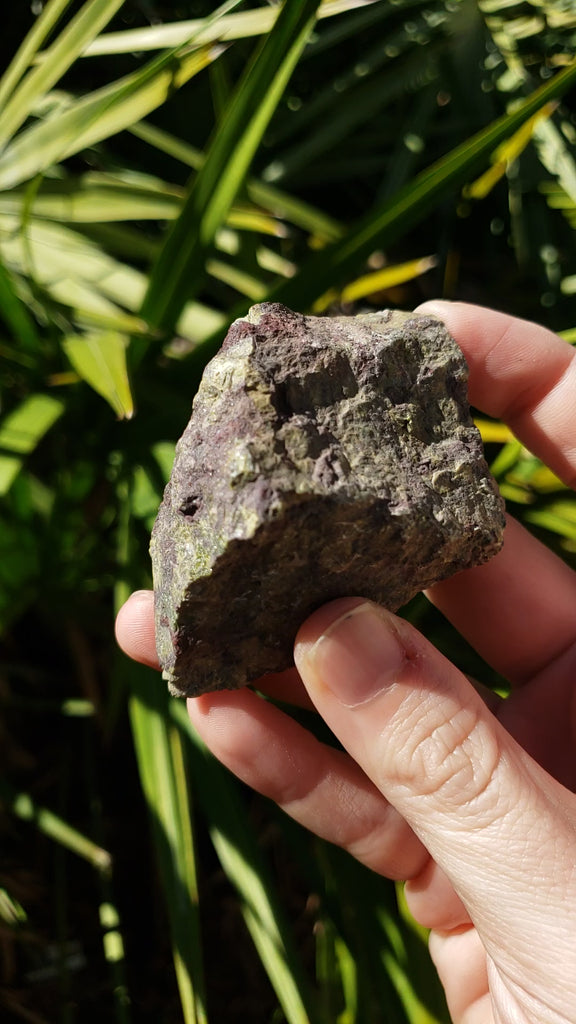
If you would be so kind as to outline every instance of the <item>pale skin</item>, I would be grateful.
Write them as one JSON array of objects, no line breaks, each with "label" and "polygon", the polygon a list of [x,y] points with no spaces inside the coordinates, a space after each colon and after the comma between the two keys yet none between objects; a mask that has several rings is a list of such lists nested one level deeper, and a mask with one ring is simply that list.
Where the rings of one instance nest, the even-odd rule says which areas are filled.
[{"label": "pale skin", "polygon": [[[358,598],[342,599],[320,609],[301,628],[294,647],[297,670],[268,681],[268,691],[298,703],[312,703],[344,747],[346,754],[323,745],[290,717],[250,689],[224,691],[187,701],[191,721],[215,755],[244,781],[282,806],[289,815],[385,876],[406,880],[407,901],[415,918],[431,930],[430,951],[445,990],[454,1024],[576,1024],[576,574],[513,520],[508,521],[503,549],[491,562],[437,585],[427,595],[487,662],[510,681],[512,693],[506,702],[480,692],[406,621]],[[420,308],[441,317],[463,350],[470,367],[470,401],[476,407],[509,423],[518,438],[572,488],[576,485],[576,351],[545,328],[492,311],[458,303],[434,302]],[[156,667],[152,594],[139,591],[122,608],[117,623],[118,642],[130,657]]]}]

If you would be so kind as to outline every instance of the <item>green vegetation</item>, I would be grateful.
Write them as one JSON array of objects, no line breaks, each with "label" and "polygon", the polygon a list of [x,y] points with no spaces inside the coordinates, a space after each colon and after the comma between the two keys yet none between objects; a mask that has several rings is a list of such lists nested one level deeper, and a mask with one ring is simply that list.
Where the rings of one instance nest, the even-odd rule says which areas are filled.
[{"label": "green vegetation", "polygon": [[[185,425],[200,373],[233,318],[269,296],[302,310],[413,305],[435,295],[472,300],[541,321],[576,341],[576,92],[576,18],[571,0],[481,0],[286,0],[285,4],[159,0],[48,0],[32,13],[22,7],[2,40],[0,91],[0,591],[3,849],[0,864],[0,934],[5,955],[0,998],[1,1020],[77,1024],[93,1021],[327,1024],[441,1024],[448,1019],[422,934],[407,917],[400,891],[294,825],[227,775],[189,729],[183,705],[169,698],[156,674],[123,658],[113,645],[113,614],[132,589],[150,586],[148,539],[177,440]],[[513,511],[569,561],[576,551],[576,498],[500,424],[482,420],[481,428],[503,492]],[[502,685],[421,599],[406,611],[465,670]]]}]

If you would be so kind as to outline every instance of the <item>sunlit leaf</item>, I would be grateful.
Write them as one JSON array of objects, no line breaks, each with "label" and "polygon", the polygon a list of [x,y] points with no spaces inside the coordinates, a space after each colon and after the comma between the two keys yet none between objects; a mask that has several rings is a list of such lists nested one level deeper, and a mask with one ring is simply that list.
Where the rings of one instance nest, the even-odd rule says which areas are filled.
[{"label": "sunlit leaf", "polygon": [[3,781],[0,785],[0,799],[16,817],[35,824],[37,828],[50,838],[86,860],[99,870],[108,871],[111,866],[111,854],[49,809],[38,805],[28,793],[13,790]]},{"label": "sunlit leaf", "polygon": [[0,110],[0,143],[6,142],[25,121],[31,112],[38,98],[47,92],[64,74],[80,54],[110,20],[122,5],[123,0],[88,0],[66,27],[62,30],[54,43],[44,55],[43,61],[28,74]]},{"label": "sunlit leaf", "polygon": [[172,227],[153,270],[141,313],[152,325],[165,328],[175,323],[185,303],[198,289],[203,278],[207,256],[238,192],[243,183],[253,157],[314,25],[319,0],[287,0],[272,30],[245,73],[235,93],[226,118],[221,124],[202,167],[193,182],[179,218]]},{"label": "sunlit leaf", "polygon": [[576,503],[571,497],[570,499],[554,501],[542,508],[529,510],[525,513],[525,517],[529,522],[559,535],[571,541],[576,541]]},{"label": "sunlit leaf", "polygon": [[49,0],[44,6],[41,13],[36,19],[12,60],[0,79],[0,111],[4,106],[8,98],[12,95],[21,79],[30,66],[37,52],[67,9],[72,4],[72,0]]},{"label": "sunlit leaf", "polygon": [[366,274],[345,286],[340,292],[332,290],[318,300],[314,305],[314,311],[318,312],[326,308],[333,302],[352,303],[362,299],[414,279],[436,266],[437,260],[435,256],[429,256],[388,267]]},{"label": "sunlit leaf", "polygon": [[129,703],[130,718],[141,783],[149,811],[162,883],[171,926],[174,963],[179,990],[184,1024],[207,1024],[197,888],[194,835],[192,829],[192,811],[184,767],[180,734],[168,717],[168,697],[165,686],[159,687],[155,675],[140,668],[130,672],[133,685]]},{"label": "sunlit leaf", "polygon": [[36,174],[86,148],[121,131],[147,115],[163,103],[177,89],[214,60],[222,50],[211,46],[182,55],[172,54],[163,55],[142,69],[79,99],[72,98],[44,120],[33,124],[19,134],[0,156],[0,189],[12,188]]},{"label": "sunlit leaf", "polygon": [[484,199],[496,184],[507,172],[533,138],[536,127],[541,121],[550,117],[556,107],[556,103],[548,103],[527,120],[515,133],[495,150],[492,156],[492,167],[464,189],[465,197],[473,199]]},{"label": "sunlit leaf", "polygon": [[[270,32],[278,16],[279,8],[271,6],[228,15],[218,22],[206,27],[206,23],[201,20],[185,21],[175,23],[155,25],[149,28],[135,29],[108,33],[100,35],[85,52],[84,56],[139,52],[181,45],[193,33],[203,32],[199,38],[204,43],[219,41],[227,42],[242,38],[249,38]],[[322,0],[319,11],[319,18],[326,18],[381,2],[383,0]]]},{"label": "sunlit leaf", "polygon": [[28,397],[0,423],[0,495],[7,493],[22,466],[25,456],[33,452],[40,440],[64,412],[64,403],[51,395],[40,393]]},{"label": "sunlit leaf", "polygon": [[[69,178],[55,181],[44,180],[35,196],[31,209],[32,217],[77,224],[106,223],[121,221],[156,219],[160,220],[169,219],[177,215],[184,193],[182,189],[168,186],[159,179],[141,175],[114,180],[113,176],[89,173],[78,179]],[[27,201],[27,190],[14,188],[0,193],[0,213],[8,215],[22,215]]]},{"label": "sunlit leaf", "polygon": [[0,316],[10,328],[15,338],[19,340],[20,344],[32,352],[37,352],[38,344],[38,332],[26,306],[19,296],[12,278],[0,261]]},{"label": "sunlit leaf", "polygon": [[109,403],[120,418],[129,418],[133,415],[134,409],[127,368],[126,353],[128,339],[123,335],[113,331],[87,333],[83,335],[69,335],[63,339],[62,345],[67,356],[77,373]]},{"label": "sunlit leaf", "polygon": [[480,417],[476,417],[474,422],[480,433],[485,444],[492,443],[498,443],[503,444],[514,440],[514,435],[508,426],[501,422],[489,420]]},{"label": "sunlit leaf", "polygon": [[169,708],[172,720],[177,723],[187,743],[194,778],[203,780],[198,797],[209,811],[211,838],[225,874],[240,896],[243,916],[262,963],[275,990],[288,1024],[321,1024],[313,1013],[313,1002],[292,936],[279,904],[274,885],[254,836],[245,826],[245,821],[240,809],[234,782],[211,756],[191,726],[184,705],[174,700]]},{"label": "sunlit leaf", "polygon": [[[102,325],[107,321],[111,327],[116,316],[115,330],[126,331],[120,326],[123,309],[138,311],[146,290],[146,276],[134,267],[114,259],[110,253],[90,239],[66,226],[51,221],[31,220],[27,225],[26,232],[21,231],[19,216],[0,214],[0,254],[8,266],[23,274],[32,272],[35,279],[58,302],[70,307],[76,321],[80,323],[95,323],[99,317]],[[193,302],[186,304],[178,320],[177,332],[197,344],[220,329],[227,320],[222,314],[201,303]],[[131,322],[130,330],[141,334],[143,321],[136,316]]]},{"label": "sunlit leaf", "polygon": [[375,249],[389,245],[403,232],[419,223],[440,196],[457,187],[464,185],[469,176],[503,140],[507,138],[547,103],[563,94],[576,82],[576,60],[510,112],[503,115],[426,169],[394,195],[372,210],[342,239],[309,259],[291,281],[281,284],[274,293],[273,298],[293,308],[306,308],[330,288],[343,283],[362,259],[367,259]]}]

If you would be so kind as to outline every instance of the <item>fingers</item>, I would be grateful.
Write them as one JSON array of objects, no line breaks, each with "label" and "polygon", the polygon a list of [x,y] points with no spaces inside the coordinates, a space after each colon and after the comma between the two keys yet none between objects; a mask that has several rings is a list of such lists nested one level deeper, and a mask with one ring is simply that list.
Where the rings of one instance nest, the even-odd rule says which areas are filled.
[{"label": "fingers", "polygon": [[137,591],[130,596],[117,615],[115,631],[118,644],[127,655],[136,661],[156,669],[160,668],[156,652],[154,625],[154,597],[152,591]]},{"label": "fingers", "polygon": [[[576,799],[535,764],[500,725],[465,678],[406,622],[368,603],[344,601],[322,608],[302,627],[296,651],[298,669],[318,710],[353,758],[417,834],[454,887],[479,930],[489,956],[495,958],[501,970],[514,973],[528,966],[537,989],[569,984],[569,995],[576,1006],[576,891],[573,868],[576,827]],[[534,948],[533,935],[539,935],[538,949]]]},{"label": "fingers", "polygon": [[[160,669],[155,643],[154,610],[154,598],[153,591],[143,591],[134,592],[128,599],[117,615],[115,630],[117,642],[123,651],[134,660],[155,669]],[[313,705],[295,669],[290,669],[285,672],[270,674],[257,681],[258,689],[275,699],[301,707],[312,709]]]},{"label": "fingers", "polygon": [[[462,303],[432,302],[420,307],[420,312],[432,312],[443,320],[463,350],[470,368],[470,401],[490,414],[507,420],[517,435],[570,484],[576,480],[576,436],[572,425],[576,394],[576,353],[568,344],[541,326],[494,311]],[[488,662],[513,682],[524,682],[565,651],[576,640],[576,627],[572,610],[576,603],[576,574],[513,521],[508,522],[503,551],[485,566],[461,573],[431,589],[430,598]]]},{"label": "fingers", "polygon": [[324,745],[298,723],[274,706],[247,689],[234,692],[220,692],[189,700],[188,709],[192,723],[213,754],[245,783],[274,801],[296,820],[320,836],[343,847],[375,871],[396,878],[414,877],[422,871],[428,859],[426,852],[411,830],[356,764],[342,751]]},{"label": "fingers", "polygon": [[310,710],[315,709],[295,667],[281,672],[267,674],[255,682],[254,686],[258,691],[275,700],[286,704]]},{"label": "fingers", "polygon": [[505,420],[519,439],[545,462],[571,487],[576,483],[576,437],[574,433],[574,409],[576,405],[576,353],[570,345],[542,326],[515,318],[503,313],[467,304],[436,301],[422,305],[418,311],[431,313],[441,318],[463,351],[470,369],[469,393],[471,404],[489,414]]},{"label": "fingers", "polygon": [[[431,956],[444,988],[451,1017],[455,1024],[495,1024],[494,1005],[491,997],[485,950],[481,939],[476,929],[471,926],[446,934],[431,933],[429,944]],[[456,963],[459,969],[454,969]]]},{"label": "fingers", "polygon": [[563,653],[576,639],[576,573],[514,520],[508,519],[503,549],[489,562],[482,566],[460,573],[430,589],[427,595],[486,661],[513,683],[525,682]]}]

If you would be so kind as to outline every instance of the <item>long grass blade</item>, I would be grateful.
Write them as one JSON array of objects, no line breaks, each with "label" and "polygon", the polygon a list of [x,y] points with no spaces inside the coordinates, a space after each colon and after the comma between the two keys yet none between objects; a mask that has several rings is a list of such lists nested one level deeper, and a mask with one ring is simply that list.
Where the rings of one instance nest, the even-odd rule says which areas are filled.
[{"label": "long grass blade", "polygon": [[174,960],[185,1024],[200,1024],[205,1021],[203,973],[199,927],[198,897],[194,859],[194,840],[191,830],[192,815],[188,791],[181,778],[181,754],[169,719],[165,686],[159,686],[156,676],[150,672],[132,669],[130,675],[133,684],[129,703],[130,717],[141,783],[150,814],[156,851],[171,927]]},{"label": "long grass blade", "polygon": [[0,111],[0,144],[4,143],[20,128],[32,111],[38,99],[49,91],[71,66],[79,55],[109,22],[125,0],[88,0],[45,54],[42,62],[29,73]]},{"label": "long grass blade", "polygon": [[448,154],[422,172],[413,180],[371,212],[340,241],[326,248],[306,262],[294,278],[280,285],[273,295],[274,301],[280,301],[294,308],[306,308],[330,288],[341,283],[377,248],[388,245],[402,233],[420,221],[442,194],[465,184],[467,179],[500,143],[514,133],[522,124],[550,101],[561,97],[576,82],[576,60],[511,111],[455,148]]},{"label": "long grass blade", "polygon": [[110,853],[95,843],[49,809],[36,804],[29,794],[12,790],[4,781],[0,786],[0,798],[14,815],[22,820],[33,823],[47,836],[87,861],[100,871],[109,872],[112,861]]},{"label": "long grass blade", "polygon": [[0,495],[6,494],[20,471],[25,457],[32,453],[41,439],[63,413],[65,407],[63,402],[53,396],[43,393],[37,393],[29,396],[14,410],[6,416],[0,425]]},{"label": "long grass blade", "polygon": [[170,714],[186,739],[193,778],[199,779],[198,798],[208,822],[212,840],[224,871],[240,896],[245,922],[289,1024],[318,1024],[311,992],[304,976],[291,934],[275,892],[255,836],[247,828],[239,806],[238,794],[234,781],[209,754],[190,725],[185,706],[181,701],[171,701]]},{"label": "long grass blade", "polygon": [[389,266],[362,276],[346,285],[340,292],[333,290],[320,298],[314,305],[314,312],[321,311],[337,300],[342,303],[353,303],[370,296],[409,281],[427,272],[436,266],[437,260],[435,256],[423,257],[400,264]]},{"label": "long grass blade", "polygon": [[202,168],[193,182],[180,216],[170,231],[151,276],[141,315],[154,327],[168,328],[174,325],[185,303],[199,287],[204,275],[207,256],[238,192],[243,183],[253,157],[315,23],[319,0],[287,0],[272,30],[244,75],[232,101],[227,116],[217,131]]},{"label": "long grass blade", "polygon": [[[32,272],[38,285],[60,304],[67,307],[74,322],[80,325],[92,323],[99,317],[102,326],[107,316],[109,325],[113,326],[114,316],[121,318],[122,310],[136,311],[141,305],[146,289],[146,275],[133,267],[116,259],[90,238],[63,225],[46,220],[30,221],[24,234],[20,229],[20,216],[0,214],[1,241],[0,252],[9,269],[22,274]],[[203,304],[194,302],[186,304],[177,324],[178,333],[193,342],[199,343],[221,329],[226,321],[222,314]],[[134,247],[134,254],[140,258],[144,250],[144,240],[140,235]],[[142,333],[145,323],[139,318],[133,318],[134,333]],[[117,318],[116,329],[127,329]]]},{"label": "long grass blade", "polygon": [[[68,223],[84,224],[153,219],[163,220],[175,217],[179,211],[184,191],[176,187],[167,185],[158,178],[139,175],[132,180],[128,174],[121,180],[116,180],[110,175],[89,173],[79,178],[67,178],[57,181],[44,180],[33,200],[31,211],[33,217]],[[15,188],[0,194],[0,214],[22,215],[27,199],[27,188]]]},{"label": "long grass blade", "polygon": [[[159,684],[156,673],[123,659],[122,666],[118,663],[119,679],[128,684],[128,707],[140,781],[148,810],[161,881],[169,917],[174,963],[182,1008],[184,1024],[207,1024],[196,870],[195,846],[191,800],[185,775],[180,734],[169,717],[169,700],[166,687]],[[117,492],[118,503],[117,556],[120,572],[114,595],[116,611],[125,602],[130,591],[130,569],[133,559],[133,476],[131,472],[120,479]]]},{"label": "long grass blade", "polygon": [[172,53],[164,54],[141,69],[80,99],[70,98],[45,119],[24,130],[5,150],[0,159],[0,189],[9,189],[46,170],[49,166],[117,133],[133,124],[163,104],[173,92],[206,67],[222,52],[220,48],[210,47],[180,54]]},{"label": "long grass blade", "polygon": [[[246,193],[251,201],[274,214],[311,233],[316,241],[323,243],[336,240],[343,234],[344,228],[337,220],[316,207],[287,192],[258,179],[248,178],[246,185]],[[189,144],[152,124],[142,121],[130,128],[132,134],[193,169],[198,170],[203,166],[205,158],[204,153]]]},{"label": "long grass blade", "polygon": [[538,123],[549,118],[555,109],[555,103],[549,103],[544,106],[530,118],[510,137],[495,150],[492,156],[490,168],[477,179],[465,188],[464,193],[467,199],[484,199],[507,172],[533,138]]},{"label": "long grass blade", "polygon": [[[280,12],[276,5],[228,15],[217,24],[209,26],[200,19],[103,34],[88,47],[83,56],[94,56],[149,51],[180,45],[193,33],[201,33],[200,38],[203,44],[215,42],[226,42],[268,34],[272,29]],[[319,18],[326,18],[382,2],[382,0],[322,0],[318,14]]]},{"label": "long grass blade", "polygon": [[[28,204],[29,214],[35,218],[75,224],[100,224],[127,221],[158,220],[174,220],[180,212],[185,194],[185,190],[166,183],[158,177],[126,174],[122,179],[115,179],[113,175],[89,173],[77,179],[68,178],[55,182],[45,180],[38,189],[33,201],[29,203],[27,188],[15,189],[0,194],[0,214],[23,216]],[[230,210],[228,222],[231,227],[276,237],[285,237],[286,231],[276,218],[266,214],[262,209],[245,204]]]},{"label": "long grass blade", "polygon": [[13,93],[23,76],[30,66],[36,54],[50,34],[66,10],[71,4],[73,0],[49,0],[27,34],[10,64],[0,79],[0,111],[5,105],[9,96]]},{"label": "long grass blade", "polygon": [[11,276],[0,261],[0,315],[10,329],[13,335],[18,341],[20,345],[35,355],[38,351],[39,341],[35,324],[24,302],[21,300]]}]

